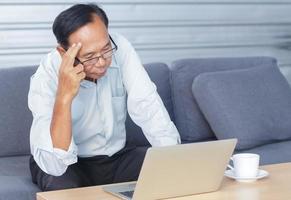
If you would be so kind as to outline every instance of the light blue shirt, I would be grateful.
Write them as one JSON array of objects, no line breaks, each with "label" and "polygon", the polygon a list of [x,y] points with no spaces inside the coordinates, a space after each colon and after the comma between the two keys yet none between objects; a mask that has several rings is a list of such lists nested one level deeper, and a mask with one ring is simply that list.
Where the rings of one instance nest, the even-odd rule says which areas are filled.
[{"label": "light blue shirt", "polygon": [[58,73],[61,61],[61,58],[57,50],[52,50],[41,62],[39,67],[36,72],[31,78],[30,88],[28,96],[28,104],[33,116],[33,122],[31,127],[30,138],[31,152],[40,168],[46,173],[57,176],[62,175],[66,170],[68,166],[76,162],[78,157],[89,157],[99,155],[106,155],[110,156],[120,150],[125,146],[126,138],[125,123],[127,111],[135,123],[140,126],[149,142],[154,146],[174,145],[180,143],[180,137],[176,128],[169,116],[157,92],[156,87],[150,79],[133,47],[124,37],[118,34],[111,34],[112,37],[118,47],[117,51],[113,56],[111,64],[106,73],[103,77],[97,80],[97,84],[85,80],[81,82],[81,86],[76,96],[73,101],[71,110],[72,116],[72,140],[68,152],[57,148],[53,148],[50,132],[50,127],[58,82]]}]

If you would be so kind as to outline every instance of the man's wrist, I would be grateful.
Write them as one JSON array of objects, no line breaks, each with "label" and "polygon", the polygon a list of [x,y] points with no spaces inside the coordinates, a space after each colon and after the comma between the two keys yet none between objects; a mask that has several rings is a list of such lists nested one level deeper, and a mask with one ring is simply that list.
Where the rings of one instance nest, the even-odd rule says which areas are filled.
[{"label": "man's wrist", "polygon": [[56,101],[55,103],[59,105],[65,106],[68,105],[66,106],[71,106],[73,99],[73,97],[71,97],[68,95],[64,95],[58,94],[56,97]]}]

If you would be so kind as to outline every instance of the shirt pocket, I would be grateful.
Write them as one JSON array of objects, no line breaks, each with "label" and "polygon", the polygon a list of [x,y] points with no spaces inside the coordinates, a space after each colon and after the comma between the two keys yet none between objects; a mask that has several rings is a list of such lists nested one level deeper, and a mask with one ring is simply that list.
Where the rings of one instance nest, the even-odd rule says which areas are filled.
[{"label": "shirt pocket", "polygon": [[126,136],[125,123],[127,114],[126,103],[126,96],[124,93],[124,95],[117,97],[112,97],[113,108],[114,126],[114,132],[115,136],[114,136],[116,140],[125,140]]},{"label": "shirt pocket", "polygon": [[126,95],[124,92],[123,95],[119,96],[112,97],[113,109],[113,111],[114,117],[117,123],[121,123],[125,121],[126,115]]},{"label": "shirt pocket", "polygon": [[109,78],[111,89],[111,93],[113,98],[118,97],[124,97],[125,93],[126,93],[125,90],[121,76],[121,74],[120,69],[116,67],[111,67],[109,71]]}]

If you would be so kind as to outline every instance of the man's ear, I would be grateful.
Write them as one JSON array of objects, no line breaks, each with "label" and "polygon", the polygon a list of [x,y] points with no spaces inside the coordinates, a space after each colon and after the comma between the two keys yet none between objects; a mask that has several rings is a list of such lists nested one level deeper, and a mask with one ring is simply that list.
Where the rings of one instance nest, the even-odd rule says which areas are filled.
[{"label": "man's ear", "polygon": [[60,45],[59,44],[56,48],[59,53],[60,53],[61,57],[63,57],[63,56],[66,52],[66,50]]}]

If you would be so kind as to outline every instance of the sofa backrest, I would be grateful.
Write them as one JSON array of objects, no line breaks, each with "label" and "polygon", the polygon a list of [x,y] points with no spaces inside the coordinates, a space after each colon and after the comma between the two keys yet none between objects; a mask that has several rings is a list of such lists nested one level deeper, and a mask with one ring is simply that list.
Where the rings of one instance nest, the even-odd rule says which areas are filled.
[{"label": "sofa backrest", "polygon": [[[172,120],[174,121],[173,106],[172,104],[171,93],[169,78],[169,69],[167,65],[163,63],[152,63],[148,64],[144,64],[145,68],[149,75],[152,81],[156,84],[157,88],[157,90],[165,106]],[[128,143],[139,146],[148,146],[149,144],[142,131],[131,119],[129,115],[128,114],[126,123],[127,141]]]},{"label": "sofa backrest", "polygon": [[[239,69],[248,68],[256,66],[270,66],[277,65],[275,58],[261,57],[243,57],[241,58],[216,58],[194,59],[183,59],[173,62],[169,70],[168,66],[163,63],[157,63],[145,64],[145,68],[151,79],[157,85],[157,90],[171,118],[176,125],[181,136],[182,142],[192,142],[206,140],[216,139],[208,123],[201,112],[192,94],[191,88],[194,78],[200,74],[206,72]],[[0,156],[15,155],[23,155],[30,154],[29,139],[30,128],[32,120],[32,116],[27,106],[27,96],[29,88],[30,77],[35,71],[37,67],[20,67],[18,68],[0,68],[0,80],[1,84],[0,89],[1,98],[0,109]],[[147,140],[144,136],[141,129],[131,120],[130,116],[127,116],[126,127],[128,143],[140,146],[148,146],[149,144]]]},{"label": "sofa backrest", "polygon": [[1,103],[0,104],[0,156],[19,155],[23,155],[30,154],[29,140],[29,136],[30,128],[32,120],[32,115],[28,108],[27,103],[27,98],[29,87],[30,80],[30,76],[36,71],[36,67],[20,67],[18,68],[4,68],[0,69],[0,84],[1,82],[0,91],[1,96],[0,99]]},{"label": "sofa backrest", "polygon": [[175,116],[175,122],[181,136],[182,142],[186,143],[199,141],[216,139],[214,134],[199,108],[195,99],[192,93],[192,81],[200,74],[206,72],[223,71],[227,70],[244,69],[259,66],[276,66],[277,64],[275,58],[263,57],[238,57],[234,58],[213,58],[183,59],[174,61],[170,67],[170,79],[172,92],[173,108]]}]

